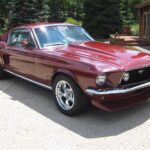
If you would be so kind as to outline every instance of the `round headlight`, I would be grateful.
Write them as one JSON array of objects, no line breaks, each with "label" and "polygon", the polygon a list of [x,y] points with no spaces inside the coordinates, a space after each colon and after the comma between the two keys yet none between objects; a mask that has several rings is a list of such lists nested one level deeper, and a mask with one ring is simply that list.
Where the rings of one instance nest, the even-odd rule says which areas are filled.
[{"label": "round headlight", "polygon": [[96,84],[99,86],[101,86],[105,84],[106,80],[106,75],[98,75],[96,79]]},{"label": "round headlight", "polygon": [[124,73],[123,78],[123,79],[125,82],[129,81],[130,77],[130,74],[128,73]]}]

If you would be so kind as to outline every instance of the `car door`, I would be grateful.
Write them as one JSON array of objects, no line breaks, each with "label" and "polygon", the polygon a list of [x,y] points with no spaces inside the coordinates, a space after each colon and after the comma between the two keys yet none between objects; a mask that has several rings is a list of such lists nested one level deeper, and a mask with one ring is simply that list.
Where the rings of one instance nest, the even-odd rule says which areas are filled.
[{"label": "car door", "polygon": [[9,71],[11,71],[29,78],[31,78],[35,77],[36,70],[35,65],[35,57],[37,49],[36,50],[36,45],[35,45],[31,31],[28,29],[18,29],[11,31],[11,33],[9,35],[8,42],[8,46],[7,46],[4,59],[5,63],[5,68]]}]

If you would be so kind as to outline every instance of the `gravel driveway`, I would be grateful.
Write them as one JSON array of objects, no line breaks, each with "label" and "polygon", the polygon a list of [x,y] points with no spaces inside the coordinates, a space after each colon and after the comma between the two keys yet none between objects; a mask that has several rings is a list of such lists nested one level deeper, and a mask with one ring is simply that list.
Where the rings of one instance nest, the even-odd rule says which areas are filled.
[{"label": "gravel driveway", "polygon": [[85,150],[146,150],[150,149],[150,101],[128,109],[117,112],[109,113],[93,108],[86,113],[82,114],[82,115],[70,118],[58,112],[54,104],[51,94],[51,92],[45,89],[38,87],[20,79],[13,77],[6,80],[0,81],[0,150]]}]

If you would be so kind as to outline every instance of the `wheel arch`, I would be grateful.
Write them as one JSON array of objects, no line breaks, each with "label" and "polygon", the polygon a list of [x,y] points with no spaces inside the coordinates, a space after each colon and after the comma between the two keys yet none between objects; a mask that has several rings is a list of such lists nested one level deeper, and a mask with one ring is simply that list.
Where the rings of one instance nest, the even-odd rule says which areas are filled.
[{"label": "wheel arch", "polygon": [[81,90],[83,90],[82,87],[82,86],[77,77],[76,74],[68,70],[62,69],[58,69],[60,70],[55,71],[52,76],[51,79],[51,84],[53,84],[54,79],[59,75],[64,75],[70,78],[79,86]]}]

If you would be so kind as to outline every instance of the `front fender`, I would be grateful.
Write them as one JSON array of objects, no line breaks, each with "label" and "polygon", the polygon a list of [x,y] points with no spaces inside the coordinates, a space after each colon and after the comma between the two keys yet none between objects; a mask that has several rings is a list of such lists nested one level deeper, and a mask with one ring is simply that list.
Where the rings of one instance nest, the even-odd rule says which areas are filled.
[{"label": "front fender", "polygon": [[57,69],[59,70],[54,71],[52,76],[51,79],[52,83],[50,84],[52,84],[56,76],[60,74],[63,74],[69,77],[75,81],[81,89],[85,92],[85,89],[89,87],[89,86],[94,87],[92,86],[96,86],[95,83],[95,79],[96,75],[92,75],[82,72],[78,72],[65,69]]},{"label": "front fender", "polygon": [[57,69],[59,70],[55,70],[52,75],[51,78],[52,83],[53,81],[57,75],[63,74],[71,78],[76,82],[78,83],[79,82],[75,74],[72,72],[66,69]]}]

